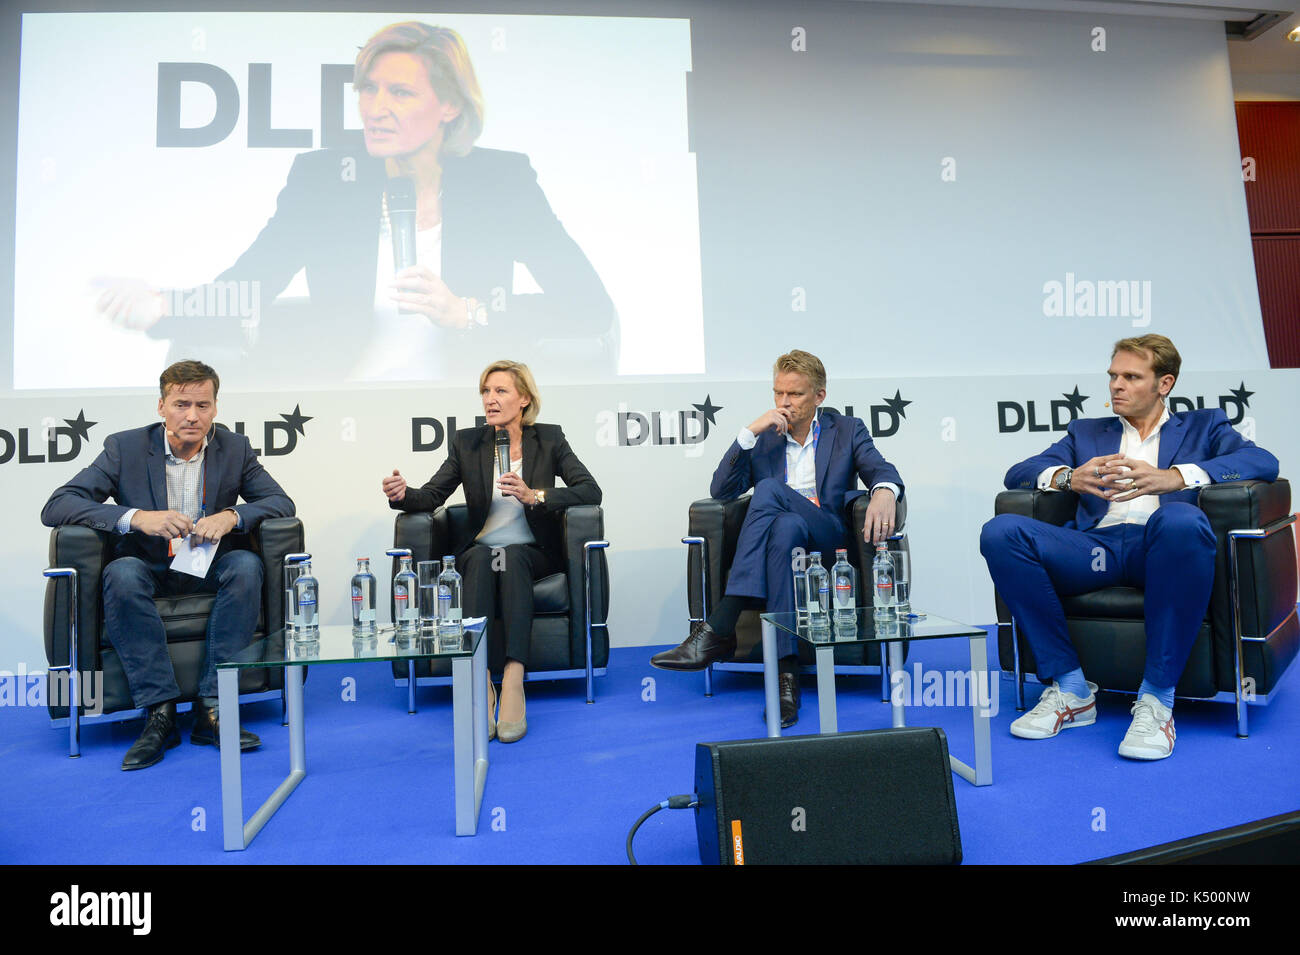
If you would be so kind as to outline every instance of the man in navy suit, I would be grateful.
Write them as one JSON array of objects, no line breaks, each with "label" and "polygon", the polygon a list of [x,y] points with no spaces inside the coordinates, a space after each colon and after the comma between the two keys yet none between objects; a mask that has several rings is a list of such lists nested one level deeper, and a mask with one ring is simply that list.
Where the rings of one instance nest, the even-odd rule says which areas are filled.
[{"label": "man in navy suit", "polygon": [[[902,479],[876,449],[862,420],[819,409],[826,396],[826,374],[821,360],[799,349],[777,358],[774,368],[774,406],[741,431],[714,472],[710,492],[714,498],[733,501],[751,488],[755,490],[740,532],[725,595],[708,620],[695,624],[683,644],[652,657],[651,664],[665,670],[698,670],[735,653],[735,624],[741,610],[765,608],[771,612],[793,612],[792,551],[796,548],[831,555],[847,542],[843,514],[845,504],[863,492],[854,490],[860,476],[872,494],[862,534],[875,543],[891,535],[896,500],[903,492]],[[782,726],[796,723],[799,700],[797,644],[788,634],[781,643],[780,688]]]},{"label": "man in navy suit", "polygon": [[[180,695],[154,596],[203,592],[217,594],[207,625],[206,664],[200,683],[191,742],[216,746],[220,736],[215,663],[232,658],[250,641],[262,602],[262,562],[251,550],[235,548],[232,532],[249,532],[264,518],[294,515],[294,505],[275,480],[262,468],[245,437],[214,425],[219,377],[208,364],[182,360],[161,373],[158,411],[163,423],[109,435],[97,460],[52,494],[41,515],[44,525],[80,524],[115,533],[115,557],[105,568],[102,581],[106,635],[120,657],[135,704],[148,712],[145,728],[122,762],[124,770],[141,769],[161,761],[165,750],[179,744],[175,704]],[[205,577],[170,570],[171,543],[188,535],[191,544],[216,544]],[[253,733],[240,731],[241,750],[261,745]]]},{"label": "man in navy suit", "polygon": [[1207,518],[1197,505],[1197,489],[1211,483],[1251,479],[1274,480],[1279,472],[1277,458],[1238,435],[1219,408],[1170,414],[1164,403],[1180,371],[1181,357],[1168,337],[1152,334],[1116,342],[1109,370],[1111,403],[1117,418],[1073,420],[1061,442],[1008,470],[1004,484],[1010,489],[1072,490],[1080,496],[1075,520],[1062,527],[1016,515],[1000,514],[983,527],[980,546],[995,584],[1033,649],[1040,677],[1052,681],[1033,709],[1012,723],[1012,735],[1033,740],[1054,737],[1061,729],[1092,724],[1096,719],[1096,685],[1086,680],[1068,634],[1061,598],[1120,584],[1145,590],[1146,664],[1129,728],[1118,750],[1122,757],[1153,760],[1171,756],[1175,738],[1172,714],[1174,691],[1209,603],[1217,546]]}]

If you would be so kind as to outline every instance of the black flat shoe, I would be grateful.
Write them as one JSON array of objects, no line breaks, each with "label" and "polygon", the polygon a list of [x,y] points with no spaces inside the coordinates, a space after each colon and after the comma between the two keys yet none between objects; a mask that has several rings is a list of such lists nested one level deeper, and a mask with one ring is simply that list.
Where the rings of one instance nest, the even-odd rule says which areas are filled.
[{"label": "black flat shoe", "polygon": [[678,671],[692,671],[703,670],[711,663],[731,657],[735,652],[737,639],[733,636],[720,636],[705,621],[695,623],[687,639],[677,647],[660,653],[651,658],[651,665],[660,669]]},{"label": "black flat shoe", "polygon": [[[193,706],[194,722],[190,738],[191,743],[198,745],[219,745],[220,734],[219,717],[219,708],[215,706],[209,707],[200,699],[195,701]],[[240,750],[244,752],[256,749],[262,745],[259,737],[241,727],[239,736]]]},{"label": "black flat shoe", "polygon": [[147,768],[162,760],[166,750],[179,745],[180,739],[176,724],[176,712],[174,703],[170,702],[149,707],[144,730],[126,753],[121,767],[124,772]]}]

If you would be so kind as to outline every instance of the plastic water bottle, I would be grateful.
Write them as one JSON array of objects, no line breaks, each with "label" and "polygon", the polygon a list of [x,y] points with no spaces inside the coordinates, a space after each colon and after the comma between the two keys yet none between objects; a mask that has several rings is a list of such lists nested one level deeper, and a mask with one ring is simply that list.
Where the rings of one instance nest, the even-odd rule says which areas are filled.
[{"label": "plastic water bottle", "polygon": [[832,569],[834,620],[835,630],[847,633],[855,633],[857,625],[856,598],[856,571],[848,561],[846,549],[836,549],[836,562]]},{"label": "plastic water bottle", "polygon": [[802,548],[796,546],[791,555],[791,561],[795,601],[796,623],[797,628],[806,627],[808,622],[807,558]]},{"label": "plastic water bottle", "polygon": [[462,617],[462,577],[455,569],[455,558],[451,554],[443,557],[443,570],[438,579],[438,635],[440,639],[459,639],[464,633]]},{"label": "plastic water bottle", "polygon": [[369,558],[357,558],[357,573],[352,577],[350,590],[352,613],[352,626],[354,634],[363,635],[377,633],[376,606],[376,579],[370,570]]},{"label": "plastic water bottle", "polygon": [[413,637],[419,632],[417,597],[418,585],[417,578],[411,567],[412,557],[402,555],[399,559],[399,568],[392,581],[392,591],[394,606],[394,618],[398,635]]},{"label": "plastic water bottle", "polygon": [[810,563],[807,572],[807,582],[809,625],[810,634],[817,635],[829,634],[830,628],[831,595],[829,574],[822,565],[820,552],[811,552]]},{"label": "plastic water bottle", "polygon": [[874,597],[874,616],[881,618],[892,618],[896,613],[894,564],[885,542],[878,543],[873,562],[872,569],[875,592]]},{"label": "plastic water bottle", "polygon": [[296,639],[313,639],[319,637],[318,598],[318,582],[312,574],[310,560],[303,560],[300,564],[301,570],[294,582],[294,630]]}]

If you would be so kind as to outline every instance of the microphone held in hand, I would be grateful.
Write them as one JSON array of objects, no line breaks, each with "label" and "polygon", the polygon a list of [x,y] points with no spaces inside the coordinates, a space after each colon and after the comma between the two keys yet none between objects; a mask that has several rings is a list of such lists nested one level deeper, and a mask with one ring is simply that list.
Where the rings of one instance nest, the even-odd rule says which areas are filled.
[{"label": "microphone held in hand", "polygon": [[416,264],[416,194],[413,180],[406,177],[388,178],[385,196],[392,240],[395,271],[400,271]]},{"label": "microphone held in hand", "polygon": [[[503,476],[511,471],[510,460],[510,436],[507,428],[497,428],[495,435],[495,444],[498,473]],[[503,491],[503,497],[506,496]]]},{"label": "microphone held in hand", "polygon": [[[417,264],[416,237],[417,202],[414,181],[407,177],[388,178],[385,196],[392,242],[395,273]],[[398,309],[399,314],[417,314],[417,310],[399,304]]]}]

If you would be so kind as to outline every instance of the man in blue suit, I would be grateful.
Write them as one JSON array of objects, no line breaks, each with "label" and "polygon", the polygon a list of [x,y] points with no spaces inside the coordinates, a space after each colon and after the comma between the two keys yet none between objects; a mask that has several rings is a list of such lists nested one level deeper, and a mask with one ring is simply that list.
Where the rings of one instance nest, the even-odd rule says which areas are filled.
[{"label": "man in blue suit", "polygon": [[[697,670],[735,653],[735,623],[742,610],[766,608],[770,612],[793,612],[792,551],[796,548],[831,555],[846,544],[844,505],[864,491],[854,490],[860,476],[871,490],[863,537],[877,543],[891,534],[896,499],[904,492],[900,475],[875,448],[863,421],[819,409],[826,396],[826,375],[822,361],[807,352],[795,350],[777,359],[774,368],[774,407],[739,432],[713,476],[710,492],[714,498],[733,501],[751,488],[755,490],[740,533],[723,600],[706,621],[695,624],[683,644],[652,657],[652,666],[673,670]],[[780,688],[782,726],[796,723],[799,704],[797,641],[788,635],[781,643]]]},{"label": "man in blue suit", "polygon": [[1197,505],[1197,489],[1211,483],[1251,479],[1274,480],[1279,472],[1277,458],[1238,435],[1219,408],[1170,414],[1164,403],[1178,376],[1182,359],[1168,337],[1152,334],[1116,342],[1109,371],[1111,403],[1117,418],[1073,420],[1063,440],[1007,471],[1005,487],[1077,492],[1080,497],[1075,520],[1062,527],[1015,515],[1001,514],[984,525],[980,544],[994,583],[1031,644],[1041,678],[1052,681],[1033,709],[1012,723],[1012,735],[1032,739],[1052,738],[1062,729],[1093,724],[1096,719],[1096,685],[1086,680],[1068,634],[1061,598],[1120,584],[1145,590],[1146,662],[1129,728],[1118,750],[1122,757],[1153,760],[1171,756],[1176,736],[1172,714],[1174,691],[1209,603],[1217,546],[1207,518]]},{"label": "man in blue suit", "polygon": [[[249,532],[265,518],[294,515],[294,505],[275,480],[262,468],[245,437],[214,425],[219,377],[208,364],[182,360],[161,373],[158,411],[163,423],[109,435],[97,460],[52,494],[41,515],[44,525],[80,524],[115,533],[115,558],[107,564],[102,577],[105,631],[122,663],[135,705],[148,711],[145,729],[123,759],[123,770],[143,769],[162,760],[165,750],[179,744],[175,704],[180,695],[154,597],[202,592],[217,594],[207,625],[206,661],[194,710],[193,744],[217,745],[220,736],[215,663],[235,656],[251,639],[262,602],[262,561],[248,549],[236,549],[232,532]],[[192,544],[216,544],[205,577],[170,570],[172,542],[187,536]],[[261,745],[253,733],[240,731],[241,750]]]}]

